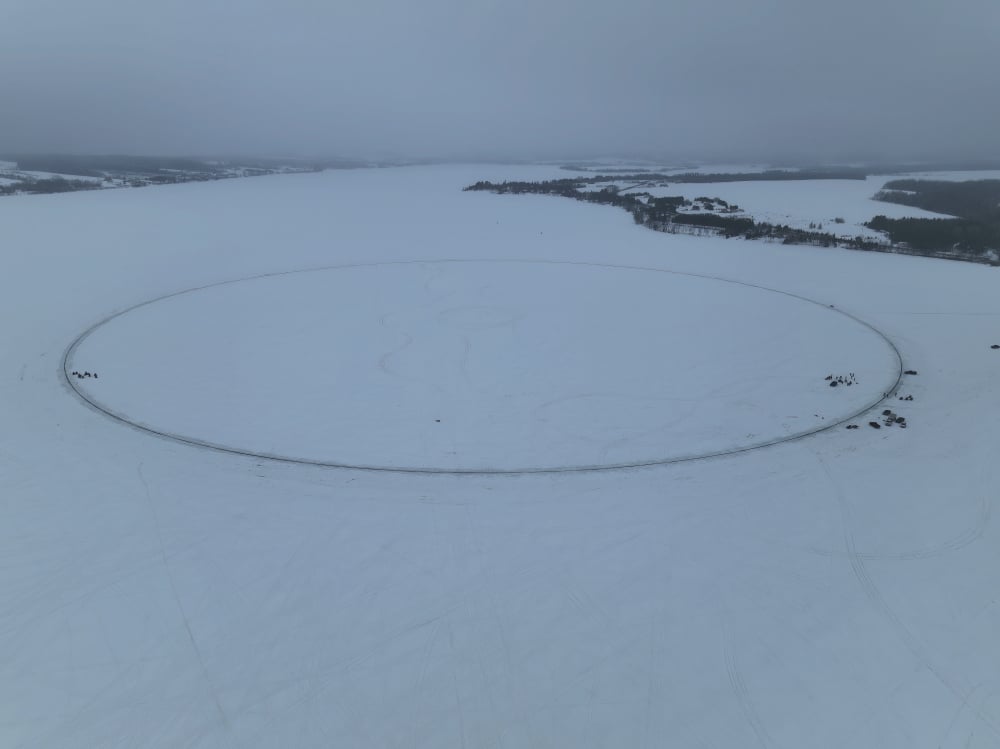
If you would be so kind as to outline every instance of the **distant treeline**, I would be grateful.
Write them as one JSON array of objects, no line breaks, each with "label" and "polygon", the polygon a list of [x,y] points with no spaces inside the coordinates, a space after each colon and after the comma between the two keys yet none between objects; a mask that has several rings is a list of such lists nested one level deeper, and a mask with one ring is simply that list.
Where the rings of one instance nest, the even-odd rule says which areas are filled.
[{"label": "distant treeline", "polygon": [[155,176],[169,176],[176,173],[228,176],[227,171],[235,167],[269,173],[288,167],[303,171],[327,169],[367,167],[372,164],[358,160],[330,158],[313,160],[253,158],[234,160],[212,160],[178,157],[114,155],[34,154],[17,154],[13,155],[0,155],[0,160],[15,162],[20,171],[33,171],[90,177],[102,177],[107,174],[117,174]]},{"label": "distant treeline", "polygon": [[217,167],[207,163],[191,159],[164,157],[148,157],[117,155],[96,156],[92,155],[20,155],[15,158],[19,170],[45,172],[92,177],[103,177],[106,172],[138,174],[157,174],[170,171],[201,172],[209,172],[218,171]]},{"label": "distant treeline", "polygon": [[876,195],[877,199],[958,217],[937,219],[921,218],[892,219],[879,215],[868,223],[869,227],[887,233],[894,243],[901,243],[918,250],[949,250],[974,255],[982,255],[1000,250],[1000,180],[978,180],[959,182],[909,179],[891,181]]},{"label": "distant treeline", "polygon": [[948,250],[975,255],[981,255],[1000,247],[1000,226],[961,219],[936,219],[908,218],[892,219],[880,214],[866,224],[870,228],[887,233],[894,244],[903,244],[916,250]]},{"label": "distant treeline", "polygon": [[[358,162],[331,160],[316,163],[293,160],[255,159],[237,162],[209,161],[187,158],[107,155],[77,155],[40,154],[36,155],[0,155],[0,160],[15,162],[16,168],[5,167],[0,174],[8,184],[0,186],[0,196],[23,194],[57,193],[100,188],[131,187],[211,181],[238,177],[261,176],[279,173],[295,173],[318,171],[324,168],[359,166]],[[88,181],[71,177],[89,177]]]},{"label": "distant treeline", "polygon": [[881,200],[916,207],[935,212],[975,220],[988,220],[1000,218],[1000,180],[995,179],[964,181],[960,182],[914,179],[902,179],[888,182],[876,197]]},{"label": "distant treeline", "polygon": [[[863,180],[873,173],[868,169],[857,167],[812,167],[803,169],[770,169],[756,172],[714,173],[687,172],[683,173],[667,174],[647,170],[623,169],[606,169],[595,177],[580,177],[593,182],[612,180],[660,180],[678,183],[700,183],[758,181],[820,180]],[[563,169],[574,171],[583,171],[596,174],[595,170],[585,167],[564,166]]]},{"label": "distant treeline", "polygon": [[759,172],[745,173],[719,173],[715,174],[689,173],[671,175],[668,179],[676,183],[704,183],[754,181],[789,181],[812,180],[865,180],[869,174],[867,170],[860,168],[844,167],[846,168],[822,168],[795,170],[767,170]]},{"label": "distant treeline", "polygon": [[728,238],[736,237],[777,240],[787,244],[807,244],[827,247],[838,246],[872,250],[882,248],[878,243],[860,236],[850,239],[839,238],[833,234],[756,221],[746,216],[721,215],[717,213],[689,213],[681,209],[696,211],[709,204],[720,206],[723,213],[738,212],[738,206],[733,206],[718,198],[699,197],[694,202],[681,196],[656,197],[647,192],[622,192],[616,185],[597,190],[580,189],[594,184],[614,181],[639,182],[636,178],[645,176],[645,184],[655,183],[662,188],[664,175],[630,175],[625,175],[570,178],[537,182],[509,181],[497,183],[481,181],[467,187],[465,191],[488,191],[501,194],[543,194],[567,197],[586,202],[615,206],[628,211],[636,223],[654,230],[675,233],[694,228]]},{"label": "distant treeline", "polygon": [[[544,192],[551,194],[560,194],[560,190],[575,190],[583,186],[608,182],[633,183],[637,186],[666,186],[671,183],[686,184],[721,183],[753,181],[794,181],[817,180],[864,180],[868,175],[867,171],[859,168],[818,168],[803,170],[769,170],[758,172],[736,173],[717,173],[707,174],[694,172],[670,175],[658,172],[626,170],[610,170],[605,173],[563,178],[541,182],[503,182],[505,192],[539,192],[538,185],[545,185]],[[480,186],[489,183],[479,182],[468,189],[493,189],[497,186],[486,188]]]},{"label": "distant treeline", "polygon": [[[774,166],[768,169],[741,174],[755,180],[763,174],[809,174],[811,179],[833,178],[838,179],[855,179],[856,175],[877,176],[911,174],[915,172],[1000,170],[1000,160],[977,160],[976,161],[926,162],[898,162],[870,163],[863,166],[844,166],[813,164],[797,165],[793,167]],[[629,167],[611,167],[606,164],[597,162],[575,162],[559,167],[565,170],[583,172],[609,174],[644,172],[649,173],[654,171],[652,167],[633,166]],[[668,171],[677,172],[688,167],[682,165]],[[688,172],[684,174],[699,174],[694,172]]]},{"label": "distant treeline", "polygon": [[0,195],[12,195],[17,193],[40,194],[49,194],[70,192],[84,190],[96,189],[100,187],[100,183],[86,180],[70,180],[58,177],[38,179],[22,181],[6,185],[0,185]]},{"label": "distant treeline", "polygon": [[[784,243],[893,252],[994,263],[1000,262],[1000,214],[1000,181],[983,181],[976,183],[932,182],[909,180],[892,181],[878,197],[941,212],[948,210],[959,214],[959,207],[970,218],[950,219],[890,219],[879,215],[866,226],[887,234],[890,241],[878,241],[862,236],[846,238],[818,230],[821,226],[807,230],[757,221],[749,217],[729,214],[738,212],[738,207],[718,198],[699,197],[692,201],[680,196],[659,197],[640,190],[644,187],[668,187],[667,175],[648,173],[624,174],[584,176],[536,182],[520,181],[491,182],[481,181],[467,187],[466,191],[488,191],[501,194],[547,194],[618,207],[629,212],[636,223],[657,231],[676,233],[709,233],[728,238],[765,239]],[[706,182],[760,179],[762,174],[772,174],[768,179],[780,179],[777,172],[749,175],[679,175],[693,182]],[[823,171],[832,179],[859,178],[846,176],[848,172]],[[800,179],[816,179],[815,174],[789,171]],[[593,187],[603,183],[608,184],[599,190]],[[679,181],[677,175],[668,179]]]}]

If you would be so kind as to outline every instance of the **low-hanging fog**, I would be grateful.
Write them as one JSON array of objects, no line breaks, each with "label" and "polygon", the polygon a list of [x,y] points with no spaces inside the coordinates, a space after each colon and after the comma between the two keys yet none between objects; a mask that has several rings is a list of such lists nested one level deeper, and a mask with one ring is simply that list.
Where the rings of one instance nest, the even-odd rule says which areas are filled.
[{"label": "low-hanging fog", "polygon": [[0,153],[59,152],[152,154],[534,159],[603,156],[785,160],[990,160],[1000,156],[1000,98],[996,78],[1000,69],[1000,4],[995,0],[847,0],[820,2],[805,0],[624,0],[618,3],[562,0],[170,0],[154,3],[125,0],[5,0],[0,12]]}]

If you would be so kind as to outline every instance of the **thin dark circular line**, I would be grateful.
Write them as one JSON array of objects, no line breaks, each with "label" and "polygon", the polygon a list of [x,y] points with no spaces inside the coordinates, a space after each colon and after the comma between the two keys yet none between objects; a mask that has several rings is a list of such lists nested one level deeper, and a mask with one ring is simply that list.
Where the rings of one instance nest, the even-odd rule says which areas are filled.
[{"label": "thin dark circular line", "polygon": [[[581,261],[504,258],[462,259],[446,258],[433,260],[404,260],[334,265],[266,273],[202,285],[163,295],[134,305],[109,315],[89,327],[70,343],[63,355],[61,373],[65,384],[85,404],[115,421],[151,435],[190,446],[235,455],[284,463],[317,467],[378,472],[413,474],[489,476],[597,472],[644,468],[736,455],[803,439],[832,429],[856,418],[879,405],[895,392],[903,376],[903,362],[901,353],[889,337],[872,324],[834,306],[791,292],[723,277],[651,267]],[[608,464],[592,464],[546,467],[504,468],[479,468],[403,467],[337,462],[287,456],[241,449],[171,433],[136,422],[106,406],[88,395],[75,385],[68,370],[71,357],[83,342],[95,331],[116,318],[161,301],[208,289],[251,281],[313,272],[406,265],[456,264],[461,263],[508,263],[550,265],[567,265],[624,270],[645,271],[697,278],[752,288],[793,298],[840,314],[872,331],[889,347],[897,362],[896,378],[882,396],[847,416],[831,423],[785,436],[740,447],[693,455]]]}]

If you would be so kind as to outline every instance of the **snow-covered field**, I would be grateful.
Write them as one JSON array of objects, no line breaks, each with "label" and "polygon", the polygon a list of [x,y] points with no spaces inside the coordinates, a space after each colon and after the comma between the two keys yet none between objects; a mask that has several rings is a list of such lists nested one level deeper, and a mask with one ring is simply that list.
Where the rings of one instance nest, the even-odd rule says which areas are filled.
[{"label": "snow-covered field", "polygon": [[[443,166],[332,172],[130,190],[15,197],[0,201],[6,268],[0,279],[0,555],[0,747],[1000,747],[1000,534],[992,516],[1000,479],[997,461],[1000,358],[1000,275],[986,266],[892,255],[660,234],[635,226],[626,212],[557,198],[461,192],[471,181],[563,177],[556,167]],[[157,435],[108,417],[80,396],[147,428],[234,450],[387,467],[490,468],[593,466],[746,447],[821,427],[879,398],[895,381],[894,350],[914,370],[888,402],[843,425],[783,443],[720,457],[630,469],[510,475],[421,474],[325,467],[236,454]],[[823,211],[846,217],[857,196],[830,188]],[[885,407],[907,418],[908,428],[870,426]],[[67,369],[97,371],[100,379],[65,377],[64,354],[77,339]],[[860,384],[830,389],[824,376],[850,372]]]},{"label": "snow-covered field", "polygon": [[871,176],[863,180],[752,181],[692,184],[688,183],[671,183],[668,187],[636,188],[657,196],[682,196],[689,199],[698,197],[721,198],[729,203],[738,205],[742,213],[756,220],[805,230],[822,225],[822,231],[848,238],[859,236],[878,238],[884,236],[863,225],[879,214],[892,218],[941,218],[945,216],[917,208],[874,200],[874,195],[889,181],[904,177],[886,176]]}]

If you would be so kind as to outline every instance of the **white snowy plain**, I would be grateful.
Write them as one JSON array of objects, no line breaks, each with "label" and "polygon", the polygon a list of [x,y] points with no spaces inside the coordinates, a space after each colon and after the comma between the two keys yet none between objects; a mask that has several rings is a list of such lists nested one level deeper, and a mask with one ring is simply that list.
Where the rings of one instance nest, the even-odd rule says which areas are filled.
[{"label": "white snowy plain", "polygon": [[[452,260],[351,265],[254,278],[179,294],[120,314],[87,334],[67,359],[71,385],[93,405],[134,425],[194,442],[302,462],[403,469],[513,472],[648,464],[745,449],[821,428],[867,408],[897,383],[900,359],[889,342],[851,317],[796,297],[714,279],[624,266],[543,261]],[[823,377],[849,362],[852,375],[838,392]],[[104,379],[73,375],[100,364]]]},{"label": "white snowy plain", "polygon": [[[1000,358],[1000,274],[986,266],[891,255],[660,234],[635,226],[626,212],[557,198],[461,192],[475,180],[559,177],[555,168],[472,165],[348,171],[1,200],[6,272],[0,277],[0,554],[0,747],[75,747],[1000,747],[1000,534],[991,516],[1000,481],[997,461]],[[919,374],[854,424],[739,454],[641,468],[519,475],[417,474],[314,466],[239,455],[167,439],[117,421],[84,403],[71,386],[148,427],[261,452],[336,454],[400,468],[428,460],[443,468],[617,462],[691,447],[699,424],[709,449],[745,445],[747,418],[777,437],[850,413],[891,377],[892,361],[879,337],[841,312],[875,326]],[[67,380],[62,357],[83,332],[120,311],[73,350],[68,369],[97,370],[101,379]],[[131,309],[174,292],[257,276],[336,266],[341,270],[294,274],[207,288]],[[908,429],[867,427],[885,407],[907,417]],[[829,388],[824,377],[856,372],[859,388]],[[562,396],[574,407],[539,415],[539,406]],[[832,190],[817,210],[846,214]],[[332,415],[343,414],[351,433],[327,428]],[[679,401],[696,414],[667,424]],[[527,394],[507,411],[498,404],[511,393]]]}]

